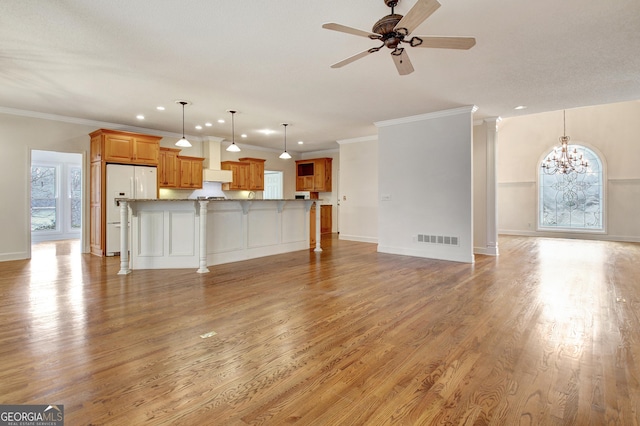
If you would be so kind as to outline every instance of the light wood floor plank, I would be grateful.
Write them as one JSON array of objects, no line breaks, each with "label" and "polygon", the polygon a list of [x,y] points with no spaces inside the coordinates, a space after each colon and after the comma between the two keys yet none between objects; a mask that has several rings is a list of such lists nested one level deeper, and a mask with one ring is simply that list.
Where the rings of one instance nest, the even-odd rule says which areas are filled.
[{"label": "light wood floor plank", "polygon": [[188,270],[138,271],[119,277],[119,258],[100,258],[80,253],[78,242],[41,243],[33,247],[33,260],[0,263],[0,404],[63,404],[68,424],[239,425],[343,425],[522,424],[561,425],[640,424],[640,244],[500,236],[500,257],[478,256],[474,265],[376,253],[376,245],[338,240],[335,236],[323,239],[324,252],[303,251],[213,267],[208,275]]}]

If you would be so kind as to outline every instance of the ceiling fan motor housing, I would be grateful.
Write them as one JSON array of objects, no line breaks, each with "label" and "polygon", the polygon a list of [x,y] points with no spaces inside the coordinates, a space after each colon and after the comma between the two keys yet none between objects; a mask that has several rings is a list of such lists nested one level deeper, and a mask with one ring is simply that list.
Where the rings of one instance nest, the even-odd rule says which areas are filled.
[{"label": "ceiling fan motor housing", "polygon": [[395,49],[405,36],[393,30],[394,29],[403,16],[398,14],[391,14],[382,18],[375,23],[372,29],[374,33],[382,35],[381,39],[387,48]]}]

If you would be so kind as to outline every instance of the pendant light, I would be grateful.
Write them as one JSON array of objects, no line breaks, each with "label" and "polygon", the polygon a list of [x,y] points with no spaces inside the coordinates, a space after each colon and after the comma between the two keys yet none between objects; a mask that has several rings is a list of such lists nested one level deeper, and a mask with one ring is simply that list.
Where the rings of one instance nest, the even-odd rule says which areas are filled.
[{"label": "pendant light", "polygon": [[192,146],[190,142],[185,138],[184,131],[184,107],[189,103],[186,101],[177,101],[175,102],[181,105],[182,105],[182,134],[183,134],[182,138],[178,141],[177,141],[175,145],[179,147],[190,147]]},{"label": "pendant light", "polygon": [[232,114],[232,144],[227,147],[226,151],[233,152],[240,152],[241,150],[235,143],[235,135],[234,118],[234,114],[238,111],[232,110],[228,110],[226,111]]},{"label": "pendant light", "polygon": [[279,157],[279,158],[284,159],[290,159],[291,157],[291,155],[287,152],[286,145],[286,132],[288,124],[289,123],[282,123],[282,124],[284,127],[284,151]]}]

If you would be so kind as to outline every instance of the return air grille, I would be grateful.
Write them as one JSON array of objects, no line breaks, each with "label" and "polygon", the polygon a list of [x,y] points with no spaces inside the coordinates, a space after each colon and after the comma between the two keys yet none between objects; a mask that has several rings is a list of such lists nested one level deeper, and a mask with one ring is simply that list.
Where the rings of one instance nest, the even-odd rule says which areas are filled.
[{"label": "return air grille", "polygon": [[459,246],[459,238],[452,236],[431,235],[421,234],[417,234],[417,241],[422,243],[437,244],[448,245]]}]

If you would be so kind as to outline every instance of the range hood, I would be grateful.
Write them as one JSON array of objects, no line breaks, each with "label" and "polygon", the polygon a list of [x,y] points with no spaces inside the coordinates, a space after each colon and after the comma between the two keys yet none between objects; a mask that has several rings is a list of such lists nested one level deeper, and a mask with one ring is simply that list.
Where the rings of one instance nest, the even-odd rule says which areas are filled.
[{"label": "range hood", "polygon": [[220,166],[221,162],[221,157],[220,152],[222,139],[210,137],[203,140],[203,155],[205,159],[203,165],[203,181],[208,182],[232,182],[232,170],[221,170]]}]

